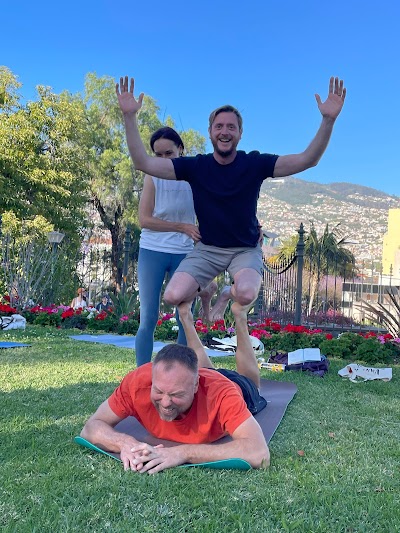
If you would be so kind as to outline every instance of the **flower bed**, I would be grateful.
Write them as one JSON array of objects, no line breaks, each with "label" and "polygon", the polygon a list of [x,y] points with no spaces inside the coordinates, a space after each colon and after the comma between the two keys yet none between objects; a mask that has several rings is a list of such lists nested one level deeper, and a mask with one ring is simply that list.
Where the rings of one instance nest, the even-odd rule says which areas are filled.
[{"label": "flower bed", "polygon": [[[400,358],[400,338],[394,338],[389,334],[378,334],[371,332],[361,334],[349,332],[340,334],[336,339],[331,333],[325,333],[320,329],[311,329],[304,326],[297,326],[290,324],[283,326],[271,319],[266,319],[260,322],[249,322],[249,333],[262,341],[267,354],[275,350],[287,352],[300,348],[319,347],[322,353],[328,357],[335,357],[362,361],[369,364],[380,363],[398,363]],[[135,335],[139,326],[139,315],[134,313],[129,313],[119,317],[114,313],[113,309],[106,311],[98,311],[93,308],[87,308],[75,310],[66,306],[56,306],[46,307],[36,306],[22,313],[29,323],[45,326],[53,326],[61,328],[73,328]],[[222,319],[211,325],[205,323],[199,318],[195,323],[196,332],[206,345],[213,337],[218,338],[235,335],[235,329],[233,325],[227,326]],[[178,327],[175,316],[171,314],[165,314],[160,317],[155,330],[155,340],[168,341],[176,341],[178,332]],[[8,303],[0,304],[0,314],[11,314],[16,311]]]},{"label": "flower bed", "polygon": [[138,318],[134,313],[117,317],[111,309],[107,311],[98,311],[94,308],[90,307],[82,308],[75,310],[67,306],[54,306],[46,307],[36,306],[21,313],[26,317],[28,323],[45,326],[53,326],[65,329],[70,329],[74,328],[82,330],[89,330],[110,332],[114,332],[118,334],[136,334],[139,325]]}]

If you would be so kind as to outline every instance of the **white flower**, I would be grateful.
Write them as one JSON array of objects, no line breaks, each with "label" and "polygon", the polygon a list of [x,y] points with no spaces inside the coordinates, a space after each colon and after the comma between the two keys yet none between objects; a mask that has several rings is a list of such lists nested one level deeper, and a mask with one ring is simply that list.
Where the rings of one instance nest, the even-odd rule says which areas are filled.
[{"label": "white flower", "polygon": [[176,325],[171,327],[172,331],[178,331],[179,329],[180,328]]},{"label": "white flower", "polygon": [[175,317],[171,317],[169,320],[170,322],[175,323],[176,323],[176,318]]}]

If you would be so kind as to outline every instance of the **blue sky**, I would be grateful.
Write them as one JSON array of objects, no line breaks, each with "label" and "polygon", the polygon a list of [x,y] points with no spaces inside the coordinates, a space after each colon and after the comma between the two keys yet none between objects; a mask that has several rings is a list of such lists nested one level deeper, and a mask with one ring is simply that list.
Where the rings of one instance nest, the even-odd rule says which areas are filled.
[{"label": "blue sky", "polygon": [[23,84],[21,92],[25,99],[35,99],[35,85],[50,85],[56,91],[81,92],[87,72],[116,77],[127,74],[136,78],[137,89],[155,98],[161,109],[161,116],[171,115],[179,128],[194,128],[207,137],[207,120],[211,110],[227,102],[236,106],[244,116],[244,130],[240,148],[280,154],[295,153],[303,150],[312,139],[320,123],[320,116],[314,97],[316,91],[325,99],[331,74],[343,78],[348,91],[344,108],[335,126],[333,137],[326,153],[318,166],[299,175],[303,179],[325,183],[340,181],[361,184],[400,196],[400,175],[398,157],[400,146],[400,74],[398,29],[400,18],[400,4],[397,0],[333,2],[302,0],[250,0],[246,2],[182,1],[116,2],[112,0],[76,0],[41,3],[23,1],[2,3],[1,64],[10,68]]}]

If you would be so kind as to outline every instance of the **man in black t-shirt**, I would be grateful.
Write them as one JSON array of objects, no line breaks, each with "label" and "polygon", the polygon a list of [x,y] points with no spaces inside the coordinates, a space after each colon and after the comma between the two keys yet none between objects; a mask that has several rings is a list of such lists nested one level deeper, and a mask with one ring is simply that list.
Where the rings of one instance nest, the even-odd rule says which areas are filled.
[{"label": "man in black t-shirt", "polygon": [[335,121],[342,109],[346,94],[343,81],[332,77],[329,86],[329,95],[324,103],[319,95],[315,95],[322,121],[316,135],[307,148],[301,153],[282,156],[253,152],[247,153],[236,150],[242,134],[242,116],[233,106],[223,106],[212,112],[209,118],[209,134],[214,150],[212,154],[174,159],[155,158],[148,155],[141,140],[137,125],[137,114],[142,105],[143,93],[136,100],[134,96],[134,80],[124,77],[116,86],[117,97],[124,118],[128,147],[136,169],[158,178],[189,181],[192,189],[201,240],[181,264],[171,279],[164,293],[164,299],[170,304],[178,306],[192,301],[199,290],[203,289],[218,273],[228,270],[234,282],[229,291],[225,291],[224,298],[233,300],[231,309],[235,317],[237,340],[236,360],[245,362],[255,358],[247,329],[247,314],[257,297],[261,285],[262,261],[261,250],[258,244],[258,223],[256,217],[257,200],[262,182],[266,178],[282,177],[295,174],[316,165],[327,147]]}]

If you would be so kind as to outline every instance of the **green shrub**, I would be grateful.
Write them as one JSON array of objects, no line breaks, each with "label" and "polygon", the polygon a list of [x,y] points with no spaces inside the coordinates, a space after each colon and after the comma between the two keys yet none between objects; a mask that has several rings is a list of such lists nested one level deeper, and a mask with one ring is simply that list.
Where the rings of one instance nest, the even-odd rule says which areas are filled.
[{"label": "green shrub", "polygon": [[176,322],[174,323],[169,320],[166,320],[156,327],[154,334],[154,339],[163,341],[168,340],[177,340],[178,331],[174,329],[177,325]]},{"label": "green shrub", "polygon": [[36,325],[47,326],[53,326],[57,327],[60,326],[61,322],[61,315],[57,313],[53,313],[41,312],[36,315],[33,323]]},{"label": "green shrub", "polygon": [[64,329],[71,329],[75,328],[80,330],[84,330],[87,328],[88,324],[88,320],[86,316],[80,315],[75,315],[73,316],[64,318],[61,323],[61,327]]},{"label": "green shrub", "polygon": [[125,315],[129,315],[131,313],[137,313],[139,308],[139,300],[137,291],[134,290],[131,292],[113,294],[109,294],[112,302],[113,314],[115,314],[117,318],[119,318]]},{"label": "green shrub", "polygon": [[[312,335],[304,333],[294,333],[290,332],[286,333],[282,333],[272,334],[271,337],[260,337],[267,351],[276,350],[286,352],[293,351],[300,348],[317,347],[323,338],[326,338],[322,335]],[[317,337],[317,339],[313,339],[313,337]]]},{"label": "green shrub", "polygon": [[119,323],[118,319],[113,315],[108,314],[103,320],[96,320],[95,318],[91,318],[87,320],[87,328],[92,330],[99,331],[99,330],[109,332],[113,332],[117,331]]},{"label": "green shrub", "polygon": [[364,340],[357,348],[354,355],[354,358],[362,361],[369,364],[380,363],[386,363],[390,361],[390,348],[389,350],[375,338],[369,338]]},{"label": "green shrub", "polygon": [[345,332],[340,335],[339,338],[341,342],[345,342],[348,345],[351,352],[355,352],[357,349],[357,347],[361,345],[365,340],[365,338],[360,335],[361,334],[350,332]]},{"label": "green shrub", "polygon": [[28,324],[34,324],[37,314],[31,312],[26,310],[27,311],[22,311],[21,314],[26,320]]},{"label": "green shrub", "polygon": [[347,359],[352,357],[352,351],[350,347],[350,343],[345,341],[345,340],[338,339],[324,340],[319,346],[321,353],[327,357],[331,357]]},{"label": "green shrub", "polygon": [[137,331],[139,327],[139,323],[137,320],[133,319],[129,319],[118,323],[117,329],[117,333],[120,334],[129,334],[136,335]]}]

